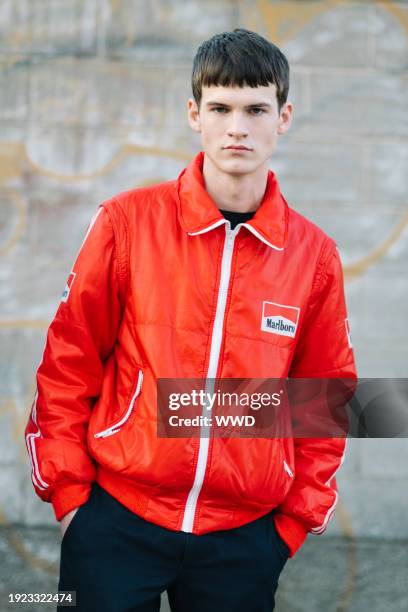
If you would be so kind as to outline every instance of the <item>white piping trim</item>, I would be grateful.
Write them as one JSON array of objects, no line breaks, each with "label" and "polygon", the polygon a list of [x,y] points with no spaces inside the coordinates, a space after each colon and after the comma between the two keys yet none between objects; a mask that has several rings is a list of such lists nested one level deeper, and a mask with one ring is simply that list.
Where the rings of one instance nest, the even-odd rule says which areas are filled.
[{"label": "white piping trim", "polygon": [[[236,229],[239,227],[244,226],[254,235],[260,240],[268,246],[278,251],[283,251],[285,247],[278,247],[268,241],[252,226],[244,222],[237,225],[235,228]],[[228,219],[222,219],[203,229],[196,232],[186,232],[191,236],[199,235],[207,232],[225,223],[229,223]]]},{"label": "white piping trim", "polygon": [[222,219],[207,227],[199,231],[195,232],[188,232],[188,236],[189,235],[193,236],[202,234],[211,230],[223,224],[227,223],[227,221],[226,219]]},{"label": "white piping trim", "polygon": [[269,242],[252,226],[246,223],[241,224],[244,226],[260,240],[267,245],[272,248],[279,251],[283,251],[285,249],[282,247],[278,247]]},{"label": "white piping trim", "polygon": [[[220,282],[217,299],[216,313],[213,326],[212,333],[209,363],[206,380],[206,391],[212,392],[217,371],[223,335],[224,316],[231,273],[231,265],[235,238],[238,233],[240,225],[231,232],[229,220],[227,221],[226,232],[222,257]],[[185,508],[181,529],[184,532],[192,532],[193,528],[196,508],[198,499],[203,483],[207,465],[209,444],[209,426],[203,425],[200,430],[199,450],[195,475],[193,484],[189,492]],[[203,414],[209,415],[208,406],[203,406]]]},{"label": "white piping trim", "polygon": [[116,433],[120,431],[121,427],[128,419],[133,409],[134,404],[136,399],[140,393],[142,385],[143,379],[143,371],[139,370],[137,386],[135,391],[132,397],[127,410],[124,416],[116,423],[104,430],[94,434],[94,437],[97,438],[107,437]]},{"label": "white piping trim", "polygon": [[[40,476],[36,453],[34,438],[42,437],[41,436],[40,432],[33,434],[28,434],[26,438],[27,442],[27,447],[29,454],[31,464],[32,468],[32,480],[34,484],[38,489],[42,490],[46,490],[49,486]],[[41,481],[42,485],[39,484]]]},{"label": "white piping trim", "polygon": [[[331,517],[334,512],[338,499],[338,493],[333,489],[331,490],[335,493],[335,498],[334,502],[327,512],[325,518],[323,522],[319,527],[313,528],[309,531],[313,534],[316,535],[320,534],[324,532]],[[342,456],[339,464],[330,477],[324,485],[330,488],[330,483],[344,462],[345,456],[348,440],[348,438],[345,438],[345,444]]]},{"label": "white piping trim", "polygon": [[50,486],[42,478],[39,469],[36,453],[35,442],[35,438],[42,437],[40,429],[37,422],[36,413],[36,406],[38,395],[38,390],[36,390],[31,413],[31,419],[34,424],[37,428],[37,432],[32,432],[26,435],[26,443],[29,456],[32,468],[32,479],[34,484],[41,490],[45,490]]},{"label": "white piping trim", "polygon": [[320,527],[311,529],[310,532],[314,535],[318,535],[324,532],[330,519],[334,512],[338,501],[338,494],[336,491],[332,491],[335,493],[335,500],[331,507],[330,507],[322,524]]}]

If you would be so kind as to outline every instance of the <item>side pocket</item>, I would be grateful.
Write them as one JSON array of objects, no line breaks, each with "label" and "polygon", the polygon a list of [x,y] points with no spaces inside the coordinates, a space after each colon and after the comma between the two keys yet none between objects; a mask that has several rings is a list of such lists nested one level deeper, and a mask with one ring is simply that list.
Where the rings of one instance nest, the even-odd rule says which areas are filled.
[{"label": "side pocket", "polygon": [[134,408],[135,402],[141,391],[143,379],[143,374],[142,370],[139,370],[136,388],[131,399],[128,407],[124,415],[118,421],[111,425],[107,428],[101,431],[94,434],[94,438],[102,438],[110,436],[117,433],[130,417]]},{"label": "side pocket", "polygon": [[271,518],[272,524],[272,528],[274,535],[275,542],[279,553],[285,562],[289,558],[290,552],[290,550],[286,543],[279,534],[276,528],[273,516],[272,514]]},{"label": "side pocket", "polygon": [[62,535],[61,545],[64,543],[72,531],[79,519],[81,514],[83,513],[85,506],[89,503],[89,498],[85,503],[80,506],[68,525],[68,526],[65,531],[63,537]]}]

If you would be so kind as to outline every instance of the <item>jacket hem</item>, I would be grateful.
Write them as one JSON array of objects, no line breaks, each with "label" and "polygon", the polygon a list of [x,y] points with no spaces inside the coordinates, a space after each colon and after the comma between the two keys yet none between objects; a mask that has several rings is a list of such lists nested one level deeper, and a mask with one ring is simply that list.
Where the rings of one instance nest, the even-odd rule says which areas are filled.
[{"label": "jacket hem", "polygon": [[100,486],[119,502],[131,511],[136,514],[147,520],[153,521],[146,516],[151,495],[140,490],[140,489],[133,479],[127,478],[100,465],[98,464],[96,480]]},{"label": "jacket hem", "polygon": [[[168,505],[160,502],[156,487],[143,487],[132,479],[112,471],[98,464],[96,482],[122,505],[145,520],[151,522],[171,531],[182,531],[181,526],[182,511],[185,505],[180,501],[178,508],[174,503],[170,509]],[[198,513],[200,520],[195,522],[195,526],[191,532],[195,535],[204,535],[211,532],[222,531],[237,528],[258,519],[266,513],[266,507],[239,508],[239,517],[235,513],[237,509],[236,505],[230,507],[216,508],[212,506],[200,507]],[[298,548],[306,536],[306,531],[302,540],[298,535],[296,542]],[[293,542],[291,550],[295,548]],[[274,509],[269,508],[268,512]]]}]

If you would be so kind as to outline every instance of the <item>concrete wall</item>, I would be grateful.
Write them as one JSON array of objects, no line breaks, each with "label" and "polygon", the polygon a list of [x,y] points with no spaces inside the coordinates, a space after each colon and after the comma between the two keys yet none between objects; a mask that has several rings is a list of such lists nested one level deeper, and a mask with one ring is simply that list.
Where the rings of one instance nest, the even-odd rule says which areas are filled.
[{"label": "concrete wall", "polygon": [[[51,507],[34,497],[23,435],[34,392],[34,374],[41,357],[46,329],[56,309],[67,276],[88,223],[99,202],[119,191],[175,177],[201,145],[186,123],[186,107],[192,58],[199,43],[214,33],[242,25],[256,30],[281,46],[292,64],[292,98],[295,104],[294,128],[282,138],[272,166],[291,205],[320,225],[337,240],[345,266],[347,300],[360,377],[407,377],[408,329],[406,322],[408,286],[408,163],[407,65],[408,61],[408,8],[405,2],[310,1],[144,0],[71,0],[1,0],[0,5],[0,346],[0,518],[7,522],[50,525],[54,520]],[[398,520],[407,504],[408,444],[404,441],[354,440],[339,479],[342,503],[328,533],[354,531],[358,534],[408,535],[408,524]]]}]

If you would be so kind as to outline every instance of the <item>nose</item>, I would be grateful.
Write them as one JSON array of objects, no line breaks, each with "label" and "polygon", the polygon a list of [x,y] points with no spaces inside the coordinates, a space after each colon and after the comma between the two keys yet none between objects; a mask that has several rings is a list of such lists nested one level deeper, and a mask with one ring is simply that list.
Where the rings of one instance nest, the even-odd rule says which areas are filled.
[{"label": "nose", "polygon": [[227,129],[228,136],[237,138],[238,137],[244,137],[248,135],[248,129],[246,124],[245,117],[240,113],[231,113],[230,118],[230,122],[228,126],[228,131]]}]

